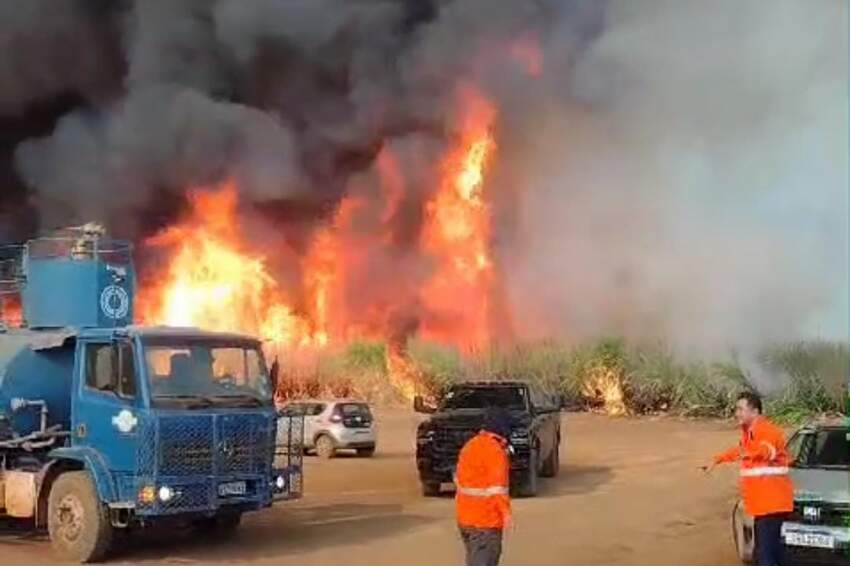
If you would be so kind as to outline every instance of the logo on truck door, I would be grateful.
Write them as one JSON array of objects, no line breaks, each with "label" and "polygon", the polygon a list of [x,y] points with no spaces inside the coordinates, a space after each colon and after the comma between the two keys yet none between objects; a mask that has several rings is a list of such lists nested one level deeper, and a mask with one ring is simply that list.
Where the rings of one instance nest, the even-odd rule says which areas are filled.
[{"label": "logo on truck door", "polygon": [[125,289],[116,285],[108,285],[103,290],[100,297],[100,303],[101,309],[105,316],[112,319],[120,319],[126,317],[129,311],[129,295]]},{"label": "logo on truck door", "polygon": [[131,433],[138,423],[138,420],[131,411],[124,409],[117,415],[112,417],[112,424],[122,433]]}]

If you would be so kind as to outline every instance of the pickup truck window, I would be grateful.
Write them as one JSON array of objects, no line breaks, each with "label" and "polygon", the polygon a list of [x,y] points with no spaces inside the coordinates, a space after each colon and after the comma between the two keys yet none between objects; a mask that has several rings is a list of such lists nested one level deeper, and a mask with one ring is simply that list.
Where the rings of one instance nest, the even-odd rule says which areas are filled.
[{"label": "pickup truck window", "polygon": [[850,444],[847,437],[848,429],[831,429],[819,430],[815,435],[814,444],[807,463],[812,467],[816,467],[850,469]]},{"label": "pickup truck window", "polygon": [[132,345],[123,342],[116,344],[90,344],[86,346],[86,386],[104,392],[111,392],[123,397],[135,397],[135,370]]},{"label": "pickup truck window", "polygon": [[469,387],[465,388],[455,388],[449,391],[443,401],[442,409],[478,409],[495,406],[511,410],[526,410],[528,407],[525,388],[520,387]]}]

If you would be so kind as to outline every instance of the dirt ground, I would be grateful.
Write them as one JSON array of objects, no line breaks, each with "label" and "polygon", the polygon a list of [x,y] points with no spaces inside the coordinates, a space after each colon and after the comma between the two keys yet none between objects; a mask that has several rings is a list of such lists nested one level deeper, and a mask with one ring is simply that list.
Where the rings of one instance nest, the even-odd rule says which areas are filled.
[{"label": "dirt ground", "polygon": [[[668,419],[617,419],[585,414],[565,414],[562,468],[557,479],[543,481],[539,498],[514,501],[516,527],[506,535],[504,565],[646,565],[733,566],[738,564],[733,550],[729,520],[735,497],[735,470],[731,468],[706,476],[696,468],[714,452],[737,441],[733,425],[726,423],[684,421]],[[377,411],[380,430],[378,454],[371,460],[343,457],[328,461],[306,458],[304,499],[248,516],[236,537],[228,541],[200,540],[187,532],[175,536],[159,533],[136,537],[123,544],[111,562],[139,564],[158,562],[211,564],[296,565],[462,564],[462,550],[456,534],[451,496],[427,500],[420,496],[412,453],[414,433],[418,417],[406,411]],[[23,536],[7,530],[0,533],[0,555],[3,565],[53,563],[47,542],[42,536]]]}]

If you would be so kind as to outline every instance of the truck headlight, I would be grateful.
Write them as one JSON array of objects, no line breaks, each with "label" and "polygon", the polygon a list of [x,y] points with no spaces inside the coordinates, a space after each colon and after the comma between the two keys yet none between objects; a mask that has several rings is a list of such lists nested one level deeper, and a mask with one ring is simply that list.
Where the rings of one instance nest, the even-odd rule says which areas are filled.
[{"label": "truck headlight", "polygon": [[174,490],[167,486],[161,486],[158,491],[158,496],[160,500],[165,503],[170,501],[174,498],[175,494]]},{"label": "truck headlight", "polygon": [[420,433],[417,437],[417,445],[424,445],[429,444],[433,441],[434,437],[434,430],[428,430],[423,433]]},{"label": "truck headlight", "polygon": [[283,491],[285,487],[285,480],[283,476],[282,475],[278,475],[275,479],[275,486],[279,491]]},{"label": "truck headlight", "polygon": [[529,442],[529,436],[528,431],[520,430],[516,431],[512,431],[509,440],[511,445],[526,446]]}]

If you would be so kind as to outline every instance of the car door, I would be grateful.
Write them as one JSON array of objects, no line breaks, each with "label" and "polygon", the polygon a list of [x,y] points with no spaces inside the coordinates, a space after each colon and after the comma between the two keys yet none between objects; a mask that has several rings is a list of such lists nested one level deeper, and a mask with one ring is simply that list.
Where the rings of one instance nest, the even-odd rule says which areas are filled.
[{"label": "car door", "polygon": [[306,405],[305,416],[305,442],[308,446],[313,447],[315,443],[316,436],[320,431],[322,427],[322,416],[327,404],[323,403],[309,403]]},{"label": "car door", "polygon": [[75,446],[91,447],[103,457],[112,471],[130,473],[136,470],[138,419],[140,408],[137,392],[135,349],[130,339],[123,338],[116,340],[85,340],[78,343],[78,393],[72,416]]}]

